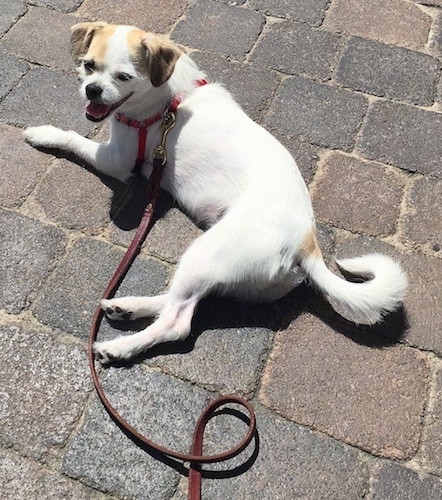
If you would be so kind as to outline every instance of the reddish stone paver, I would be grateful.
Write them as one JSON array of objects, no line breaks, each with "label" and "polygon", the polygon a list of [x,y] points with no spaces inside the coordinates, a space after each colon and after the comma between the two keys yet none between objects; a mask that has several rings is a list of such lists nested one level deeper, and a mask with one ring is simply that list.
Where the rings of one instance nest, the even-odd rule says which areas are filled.
[{"label": "reddish stone paver", "polygon": [[402,346],[386,347],[368,347],[373,342],[369,332],[360,333],[348,327],[324,323],[321,319],[307,314],[296,319],[288,329],[277,335],[275,346],[264,374],[260,395],[261,402],[293,421],[327,433],[336,438],[382,456],[402,459],[411,457],[417,450],[420,432],[420,423],[425,405],[429,369],[424,355],[414,350]]},{"label": "reddish stone paver", "polygon": [[395,233],[403,194],[404,182],[399,173],[378,163],[362,161],[356,158],[336,153],[327,158],[321,170],[317,175],[318,179],[311,190],[314,208],[318,218],[322,221],[343,229],[353,230],[372,235],[386,235]]},{"label": "reddish stone paver", "polygon": [[326,14],[323,27],[329,30],[376,40],[389,44],[418,49],[423,49],[428,39],[432,21],[431,17],[420,9],[417,5],[405,0],[390,0],[386,2],[382,0],[365,0],[361,2],[357,0],[333,0]]}]

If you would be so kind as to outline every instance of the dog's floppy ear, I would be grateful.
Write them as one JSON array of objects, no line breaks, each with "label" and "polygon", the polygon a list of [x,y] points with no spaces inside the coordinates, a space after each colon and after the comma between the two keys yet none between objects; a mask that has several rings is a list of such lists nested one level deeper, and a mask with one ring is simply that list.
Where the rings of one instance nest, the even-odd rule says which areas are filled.
[{"label": "dog's floppy ear", "polygon": [[108,24],[104,22],[84,22],[75,25],[71,27],[71,54],[74,60],[76,61],[87,52],[88,49],[96,32]]},{"label": "dog's floppy ear", "polygon": [[177,59],[181,56],[181,51],[171,42],[161,37],[147,32],[141,41],[141,45],[144,50],[144,60],[147,65],[147,69],[151,82],[154,87],[159,87],[169,79],[174,70]]}]

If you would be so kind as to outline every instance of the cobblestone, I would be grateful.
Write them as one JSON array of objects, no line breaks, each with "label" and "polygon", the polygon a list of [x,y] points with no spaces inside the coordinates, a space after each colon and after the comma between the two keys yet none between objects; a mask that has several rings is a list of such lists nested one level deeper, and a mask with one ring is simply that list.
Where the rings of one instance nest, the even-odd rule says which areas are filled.
[{"label": "cobblestone", "polygon": [[[103,242],[87,238],[80,238],[73,246],[55,273],[47,283],[33,307],[33,312],[40,321],[51,326],[73,334],[85,339],[89,331],[89,326],[96,308],[107,284],[123,255],[122,251],[112,247]],[[125,282],[119,290],[122,295],[152,294],[159,293],[165,285],[166,277],[165,267],[151,260],[138,259],[127,275]]]},{"label": "cobblestone", "polygon": [[[405,347],[395,347],[366,349],[365,345],[376,340],[369,338],[370,332],[361,333],[342,326],[327,324],[310,315],[303,315],[293,322],[287,330],[278,334],[275,345],[264,375],[260,398],[263,403],[299,424],[303,424],[381,456],[403,459],[411,457],[417,450],[420,432],[419,426],[425,404],[428,369],[423,355]],[[383,426],[377,425],[382,420]]]},{"label": "cobblestone", "polygon": [[437,138],[442,128],[442,116],[438,113],[424,110],[405,105],[388,102],[376,102],[370,108],[360,136],[358,147],[365,157],[396,166],[408,171],[431,175],[437,177],[442,177],[442,170],[440,166],[440,159],[442,151],[442,147]]},{"label": "cobblestone", "polygon": [[[172,468],[151,456],[138,447],[123,434],[106,413],[98,399],[95,398],[89,408],[83,425],[68,447],[63,463],[63,470],[66,474],[102,491],[132,498],[146,499],[157,498],[171,498],[180,476]],[[104,380],[104,387],[109,396],[111,403],[118,404],[118,410],[143,433],[162,443],[179,451],[186,452],[190,444],[191,426],[195,416],[195,408],[202,407],[208,403],[208,396],[204,391],[157,373],[146,374],[138,368],[131,370],[122,370],[110,369]]]},{"label": "cobblestone", "polygon": [[426,417],[426,424],[425,431],[422,438],[422,448],[423,450],[421,459],[425,469],[440,476],[442,472],[442,456],[440,452],[442,445],[442,426],[440,416],[442,409],[442,398],[441,394],[442,388],[442,366],[440,362],[436,370],[433,398],[430,403],[428,413]]},{"label": "cobblestone", "polygon": [[68,500],[98,500],[104,498],[101,494],[83,486],[77,482],[68,479],[61,474],[42,468],[38,465],[22,458],[16,454],[5,452],[0,450],[0,485],[3,497],[18,500],[27,500],[31,498],[44,498],[48,500],[58,500],[61,498]]},{"label": "cobblestone", "polygon": [[177,42],[197,48],[204,49],[234,58],[238,58],[248,53],[252,47],[264,24],[264,17],[255,12],[249,10],[236,8],[210,0],[199,0],[187,10],[185,19],[180,21],[173,31],[172,36]]},{"label": "cobblestone", "polygon": [[0,69],[2,73],[2,80],[0,83],[0,99],[2,99],[12,90],[14,86],[23,76],[29,69],[29,65],[25,62],[19,59],[12,56],[6,55],[0,55]]},{"label": "cobblestone", "polygon": [[442,228],[439,222],[439,216],[440,212],[438,208],[439,202],[442,196],[442,182],[435,182],[434,180],[423,177],[415,182],[407,198],[407,207],[408,211],[404,218],[404,225],[407,238],[413,242],[417,242],[426,245],[436,252],[440,252],[442,247]]},{"label": "cobblestone", "polygon": [[[66,129],[75,129],[78,133],[86,135],[94,130],[94,126],[85,122],[83,104],[79,98],[77,80],[75,76],[67,74],[59,70],[54,70],[38,67],[28,72],[15,88],[0,105],[0,113],[4,122],[21,127],[39,125],[48,123]],[[53,99],[56,94],[57,98]]]},{"label": "cobblestone", "polygon": [[159,33],[167,33],[179,17],[183,14],[184,10],[188,4],[188,0],[158,0],[150,1],[148,8],[145,0],[127,0],[114,5],[113,4],[111,9],[107,0],[84,0],[77,12],[82,17],[94,20],[101,20],[106,19],[107,22],[113,23],[134,25],[143,29]]},{"label": "cobblestone", "polygon": [[0,329],[1,345],[0,362],[0,377],[2,381],[1,398],[1,432],[0,443],[7,448],[12,447],[27,456],[39,459],[54,452],[55,447],[60,448],[65,445],[82,412],[82,408],[91,386],[86,369],[87,365],[83,350],[75,346],[69,346],[58,343],[52,337],[40,333],[30,328],[25,328],[12,324],[1,324]]},{"label": "cobblestone", "polygon": [[341,59],[336,74],[336,81],[346,87],[370,94],[395,100],[406,101],[420,105],[431,105],[434,101],[440,69],[440,64],[437,59],[422,53],[398,47],[390,46],[360,38],[351,38]]},{"label": "cobblestone", "polygon": [[[404,306],[374,327],[353,325],[351,312],[337,307],[343,318],[307,283],[274,303],[252,305],[217,296],[203,299],[192,321],[192,333],[187,340],[158,346],[128,366],[100,370],[106,393],[128,421],[147,436],[174,449],[189,451],[193,425],[207,402],[218,395],[232,392],[248,398],[257,412],[258,436],[236,459],[206,468],[202,489],[203,499],[393,499],[442,500],[442,317],[440,306],[442,274],[441,194],[442,0],[130,0],[110,3],[106,0],[0,0],[0,435],[0,489],[5,499],[141,499],[184,500],[187,486],[184,467],[162,463],[129,440],[111,420],[92,390],[86,354],[86,338],[96,306],[133,236],[146,203],[147,183],[138,179],[127,186],[100,175],[68,153],[33,149],[23,140],[22,127],[49,124],[107,141],[110,125],[87,122],[69,47],[69,27],[85,19],[134,25],[173,37],[214,82],[222,82],[252,118],[274,134],[295,158],[310,188],[317,217],[318,239],[328,265],[337,273],[334,259],[382,251],[401,262],[411,282]],[[151,295],[164,292],[183,252],[203,231],[192,223],[169,196],[162,196],[153,230],[116,295]],[[207,424],[206,452],[218,452],[236,444],[245,434],[244,418],[233,406]],[[149,318],[132,322],[102,321],[99,341],[138,331],[152,322]]]},{"label": "cobblestone", "polygon": [[[68,71],[72,71],[72,61],[70,55],[69,43],[70,35],[70,26],[74,25],[79,20],[77,18],[51,10],[40,8],[31,8],[28,12],[3,38],[0,42],[0,50],[27,60],[29,62],[61,69]],[[38,44],[34,43],[36,39],[40,40]]]},{"label": "cobblestone", "polygon": [[383,500],[387,498],[397,498],[422,500],[431,499],[438,500],[442,499],[442,481],[435,477],[419,474],[414,471],[393,463],[379,465],[376,469],[374,475],[374,482],[371,494],[367,497],[371,500]]},{"label": "cobblestone", "polygon": [[295,77],[284,80],[275,95],[274,99],[264,120],[264,124],[272,130],[277,129],[289,136],[324,147],[348,150],[352,149],[356,136],[366,110],[367,103],[365,98],[347,91],[311,81],[303,78]]},{"label": "cobblestone", "polygon": [[377,163],[361,161],[352,157],[336,153],[330,156],[325,162],[318,180],[311,192],[314,208],[318,219],[343,229],[354,230],[367,233],[372,235],[393,234],[396,230],[404,188],[404,181],[394,172]]},{"label": "cobblestone", "polygon": [[324,80],[330,79],[340,45],[340,37],[335,34],[305,26],[304,24],[287,21],[271,24],[260,38],[251,56],[250,60],[270,67],[281,72],[294,75],[302,75],[313,79]]},{"label": "cobblestone", "polygon": [[[15,128],[4,125],[0,125],[0,148],[2,152],[0,159],[0,202],[3,207],[12,207],[20,205],[27,197],[50,164],[51,159],[37,151],[27,144],[23,144],[23,138],[21,132]],[[20,161],[16,160],[20,157]]]},{"label": "cobblestone", "polygon": [[2,280],[2,285],[0,289],[0,307],[8,313],[17,314],[28,308],[42,287],[56,261],[62,253],[66,242],[63,234],[60,230],[13,212],[0,209],[0,216],[2,236],[0,240],[0,268]]},{"label": "cobblestone", "polygon": [[249,3],[252,8],[259,10],[266,14],[279,17],[292,19],[314,25],[319,24],[323,18],[325,9],[330,1],[328,0],[300,0],[296,2],[292,2],[291,0],[273,0],[269,2],[265,0],[250,0]]},{"label": "cobblestone", "polygon": [[333,0],[327,12],[323,25],[326,29],[376,40],[384,43],[416,49],[423,49],[427,41],[432,21],[429,15],[420,10],[418,6],[409,1],[393,0],[386,2],[382,0],[367,0],[363,2],[356,0]]}]

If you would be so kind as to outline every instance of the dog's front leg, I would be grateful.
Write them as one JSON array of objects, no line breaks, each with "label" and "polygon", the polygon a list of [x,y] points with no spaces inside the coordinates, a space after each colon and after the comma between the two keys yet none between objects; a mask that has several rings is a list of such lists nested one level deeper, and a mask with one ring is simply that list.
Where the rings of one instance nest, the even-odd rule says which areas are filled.
[{"label": "dog's front leg", "polygon": [[64,150],[74,154],[104,174],[111,176],[123,181],[126,181],[130,175],[131,162],[122,162],[121,155],[122,151],[114,151],[110,143],[101,144],[84,137],[73,131],[65,131],[50,125],[27,128],[24,132],[25,137],[30,144],[36,147],[40,147]]}]

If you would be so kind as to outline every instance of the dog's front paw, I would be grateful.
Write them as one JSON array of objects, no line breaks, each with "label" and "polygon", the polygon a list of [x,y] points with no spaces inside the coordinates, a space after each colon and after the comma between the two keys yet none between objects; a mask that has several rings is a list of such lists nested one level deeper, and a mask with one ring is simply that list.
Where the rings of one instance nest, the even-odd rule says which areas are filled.
[{"label": "dog's front paw", "polygon": [[26,139],[31,145],[41,147],[55,148],[61,146],[62,138],[65,132],[55,127],[50,125],[45,126],[29,127],[24,131],[24,135]]},{"label": "dog's front paw", "polygon": [[106,313],[107,317],[113,320],[127,321],[132,318],[133,312],[125,308],[121,303],[122,301],[118,299],[102,299],[100,303],[103,310]]}]

